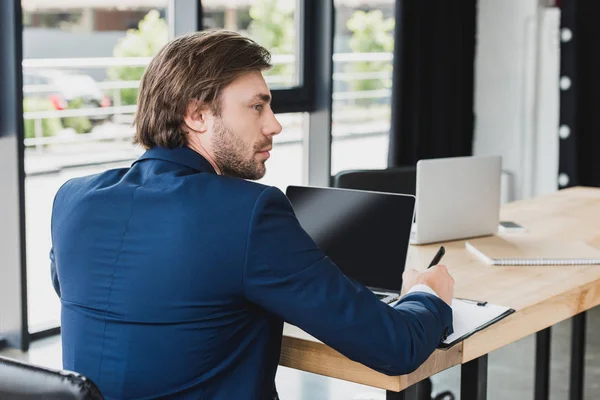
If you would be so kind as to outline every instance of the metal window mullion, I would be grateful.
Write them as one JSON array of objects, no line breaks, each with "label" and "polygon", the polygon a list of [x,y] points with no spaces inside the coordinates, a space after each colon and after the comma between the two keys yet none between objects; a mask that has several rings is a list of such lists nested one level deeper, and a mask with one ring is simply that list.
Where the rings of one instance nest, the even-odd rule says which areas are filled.
[{"label": "metal window mullion", "polygon": [[329,186],[331,178],[332,104],[333,57],[334,7],[333,0],[314,2],[305,2],[311,5],[311,9],[306,9],[306,18],[312,18],[312,29],[307,25],[303,27],[305,31],[310,30],[309,43],[313,46],[305,46],[305,52],[312,52],[305,55],[304,59],[310,61],[313,68],[310,85],[314,103],[314,110],[309,113],[305,124],[304,157],[304,182],[310,185],[319,186]]},{"label": "metal window mullion", "polygon": [[169,35],[169,40],[182,35],[200,30],[202,25],[201,18],[201,3],[197,0],[168,0],[167,16]]}]

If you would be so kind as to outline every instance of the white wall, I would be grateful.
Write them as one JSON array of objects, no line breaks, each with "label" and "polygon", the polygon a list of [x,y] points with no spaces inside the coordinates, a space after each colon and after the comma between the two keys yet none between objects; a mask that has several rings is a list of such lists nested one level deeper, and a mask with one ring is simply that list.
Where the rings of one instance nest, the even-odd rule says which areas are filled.
[{"label": "white wall", "polygon": [[7,337],[13,346],[20,345],[16,340],[20,334],[21,324],[21,294],[19,218],[17,147],[16,136],[0,138],[0,266],[0,335]]},{"label": "white wall", "polygon": [[558,160],[558,129],[559,95],[558,83],[559,67],[559,45],[558,41],[559,9],[538,6],[538,0],[479,0],[475,70],[475,116],[474,155],[499,154],[503,156],[503,169],[507,172],[504,191],[508,200],[515,200],[551,192],[557,190]]}]

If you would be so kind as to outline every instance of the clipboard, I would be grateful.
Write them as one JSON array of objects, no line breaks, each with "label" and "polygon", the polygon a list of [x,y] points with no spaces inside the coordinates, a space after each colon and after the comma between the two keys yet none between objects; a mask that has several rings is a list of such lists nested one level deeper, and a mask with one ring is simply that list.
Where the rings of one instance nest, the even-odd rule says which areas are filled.
[{"label": "clipboard", "polygon": [[452,304],[454,333],[450,335],[442,342],[437,347],[441,349],[448,349],[480,331],[501,320],[515,312],[512,308],[491,304],[485,301],[480,301],[458,298],[454,298]]}]

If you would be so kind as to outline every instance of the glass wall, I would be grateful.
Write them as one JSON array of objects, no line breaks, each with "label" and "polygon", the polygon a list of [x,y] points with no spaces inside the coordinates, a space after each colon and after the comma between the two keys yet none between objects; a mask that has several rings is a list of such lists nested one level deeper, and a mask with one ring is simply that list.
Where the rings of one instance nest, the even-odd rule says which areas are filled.
[{"label": "glass wall", "polygon": [[[131,145],[132,124],[139,80],[150,59],[168,39],[168,0],[132,0],[123,4],[115,0],[101,2],[85,0],[69,1],[23,0],[23,53],[27,244],[29,321],[32,332],[59,324],[59,303],[49,280],[50,214],[55,191],[69,178],[99,172],[114,166],[128,165],[143,151]],[[332,173],[356,168],[384,168],[386,164],[389,123],[393,35],[393,0],[381,0],[371,3],[352,0],[336,0],[332,145]],[[272,52],[274,68],[264,74],[272,90],[294,88],[302,85],[300,40],[304,27],[300,26],[299,0],[216,1],[203,0],[204,27],[233,29],[252,37]],[[260,182],[284,188],[288,185],[306,183],[305,171],[306,113],[278,114],[283,132],[275,138],[272,156],[267,165],[267,175]]]},{"label": "glass wall", "polygon": [[394,16],[394,1],[384,0],[365,2],[350,0],[335,0],[334,67],[332,146],[331,150],[332,176],[343,170],[356,169],[378,169],[387,167],[388,142],[391,111],[390,103],[392,72]]},{"label": "glass wall", "polygon": [[48,254],[50,249],[50,217],[53,198],[59,187],[69,178],[96,173],[112,167],[127,165],[141,153],[141,149],[134,147],[131,143],[133,117],[139,80],[149,60],[168,39],[166,16],[168,0],[145,0],[121,2],[114,0],[101,2],[85,0],[54,1],[22,0],[23,14],[23,75],[25,142],[25,179],[27,253],[28,312],[30,331],[34,332],[57,326],[60,318],[60,304],[51,284]]},{"label": "glass wall", "polygon": [[298,21],[298,0],[261,0],[249,1],[227,0],[202,0],[203,14],[203,28],[208,29],[226,29],[238,32],[253,39],[271,52],[273,68],[265,73],[267,82],[271,89],[279,89],[295,87],[301,84],[299,71],[300,55],[298,38],[300,37],[300,27]]},{"label": "glass wall", "polygon": [[[109,168],[127,166],[144,151],[131,144],[133,118],[139,81],[150,59],[168,40],[168,0],[95,1],[85,0],[23,0],[23,56],[26,194],[28,310],[30,331],[35,332],[60,325],[60,303],[51,285],[48,254],[50,249],[50,218],[53,198],[61,185],[70,178],[101,172]],[[266,73],[266,79],[272,90],[300,86],[298,39],[297,2],[265,0],[250,2],[208,0],[204,6],[204,26],[235,29],[256,39],[272,51],[274,68]],[[267,175],[260,182],[285,189],[286,185],[303,183],[303,161],[304,113],[278,114],[284,130],[274,140],[274,150],[267,164]]]},{"label": "glass wall", "polygon": [[303,143],[305,132],[305,113],[276,114],[276,116],[283,127],[282,133],[274,137],[273,146],[271,157],[267,162],[267,172],[264,178],[258,182],[268,185],[276,186],[285,192],[287,185],[299,185],[304,183],[304,155]]}]

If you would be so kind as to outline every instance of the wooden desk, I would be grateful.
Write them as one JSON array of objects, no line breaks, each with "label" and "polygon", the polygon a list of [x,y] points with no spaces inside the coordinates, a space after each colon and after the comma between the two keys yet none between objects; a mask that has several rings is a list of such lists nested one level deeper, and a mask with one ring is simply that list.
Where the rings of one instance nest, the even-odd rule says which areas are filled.
[{"label": "wooden desk", "polygon": [[[457,297],[487,300],[491,303],[513,307],[517,312],[446,351],[436,350],[421,367],[409,375],[390,377],[374,371],[350,360],[295,327],[285,325],[280,365],[393,391],[400,391],[425,378],[458,364],[468,365],[470,373],[481,374],[487,367],[487,354],[499,348],[542,330],[600,304],[600,266],[536,267],[500,267],[487,265],[465,249],[464,240],[446,243],[445,263],[456,280],[455,293]],[[600,249],[600,189],[584,188],[573,188],[537,198],[506,204],[501,211],[501,219],[515,221],[523,225],[532,235],[581,240]],[[411,246],[408,257],[407,266],[421,270],[425,269],[440,245]]]}]

